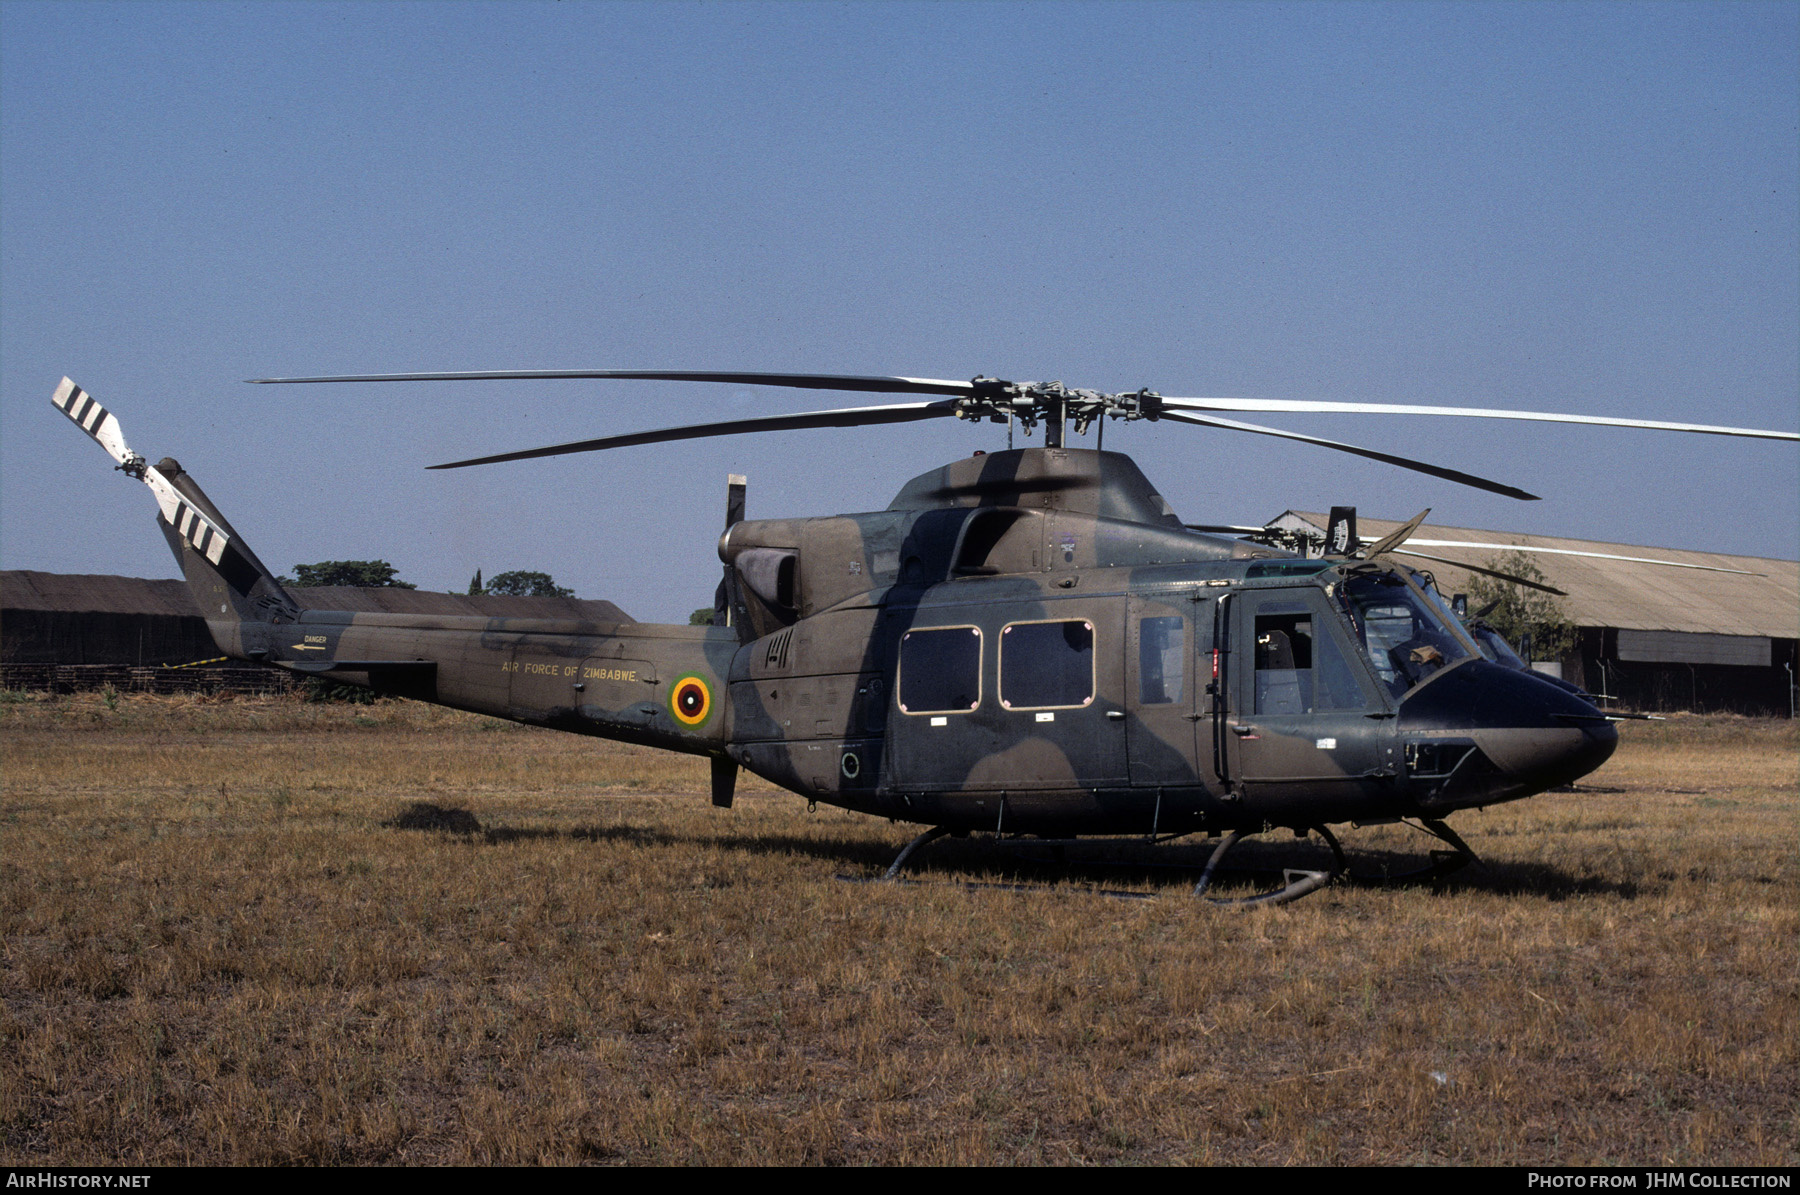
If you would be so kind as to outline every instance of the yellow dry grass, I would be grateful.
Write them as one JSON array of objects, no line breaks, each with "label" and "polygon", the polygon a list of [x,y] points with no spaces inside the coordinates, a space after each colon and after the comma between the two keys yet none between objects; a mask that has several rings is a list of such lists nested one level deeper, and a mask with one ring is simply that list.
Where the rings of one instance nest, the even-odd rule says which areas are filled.
[{"label": "yellow dry grass", "polygon": [[[0,705],[0,932],[0,1154],[14,1164],[351,1163],[1608,1163],[1793,1165],[1797,1157],[1796,744],[1792,725],[1717,718],[1625,726],[1619,755],[1578,790],[1457,817],[1455,826],[1486,861],[1435,890],[1338,887],[1284,909],[1223,913],[1185,898],[1191,879],[1128,868],[1108,885],[1159,894],[1156,901],[1116,901],[1090,891],[1091,869],[1030,872],[1060,882],[1030,893],[844,883],[838,874],[876,874],[914,829],[827,810],[748,781],[730,812],[708,806],[703,763],[404,703],[326,707],[285,700],[8,696]],[[996,851],[945,842],[926,857],[927,877],[1008,878],[1019,865]],[[483,832],[418,831],[393,824],[415,802],[472,813]],[[1363,862],[1407,845],[1401,829],[1350,831],[1346,843]]]}]

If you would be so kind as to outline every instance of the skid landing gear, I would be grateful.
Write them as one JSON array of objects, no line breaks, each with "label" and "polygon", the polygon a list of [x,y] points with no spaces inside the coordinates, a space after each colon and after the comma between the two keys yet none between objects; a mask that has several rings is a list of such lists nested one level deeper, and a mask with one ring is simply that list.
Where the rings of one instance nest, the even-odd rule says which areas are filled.
[{"label": "skid landing gear", "polygon": [[[1417,828],[1448,845],[1452,850],[1433,850],[1428,864],[1403,873],[1371,875],[1350,872],[1344,851],[1335,835],[1324,824],[1311,827],[1301,835],[1317,834],[1332,852],[1332,863],[1327,869],[1284,869],[1281,887],[1243,897],[1224,898],[1207,895],[1226,855],[1248,836],[1238,829],[1226,833],[1214,848],[1192,893],[1216,906],[1244,908],[1285,904],[1314,893],[1341,878],[1361,886],[1389,886],[1434,881],[1463,868],[1478,858],[1462,839],[1441,820],[1421,819]],[[939,825],[921,833],[907,843],[880,879],[890,882],[900,880],[904,868],[919,849],[945,836],[966,834]],[[1029,892],[1037,886],[1028,884],[972,884],[967,886]],[[1034,840],[1032,845],[1059,851],[1076,840]],[[1101,890],[1104,895],[1146,899],[1155,899],[1144,894]],[[1176,834],[1140,842],[1161,844],[1184,836]],[[1018,845],[1018,838],[1001,838],[1002,845]]]},{"label": "skid landing gear", "polygon": [[1240,831],[1232,830],[1222,838],[1209,859],[1193,892],[1194,896],[1203,898],[1215,905],[1230,907],[1247,907],[1284,904],[1310,894],[1329,884],[1346,870],[1345,856],[1337,839],[1323,825],[1312,827],[1310,832],[1319,834],[1333,852],[1333,866],[1327,870],[1283,869],[1284,884],[1281,888],[1255,895],[1237,898],[1219,898],[1206,896],[1216,870],[1225,856],[1243,837]]},{"label": "skid landing gear", "polygon": [[1404,873],[1368,876],[1351,873],[1349,878],[1352,883],[1364,886],[1387,886],[1413,884],[1441,879],[1479,860],[1470,847],[1444,821],[1433,819],[1420,819],[1419,828],[1448,845],[1452,850],[1431,850],[1430,856],[1431,861],[1423,866]]},{"label": "skid landing gear", "polygon": [[899,875],[908,858],[920,848],[952,832],[948,827],[938,826],[919,834],[905,846],[884,874],[883,880],[895,880]]},{"label": "skid landing gear", "polygon": [[[1205,898],[1209,903],[1224,907],[1246,907],[1283,904],[1314,892],[1330,883],[1346,870],[1345,856],[1337,839],[1324,826],[1315,826],[1310,832],[1318,834],[1332,850],[1334,862],[1328,870],[1285,869],[1282,888],[1242,898],[1219,898],[1205,896],[1221,861],[1231,848],[1244,838],[1240,831],[1232,831],[1223,838],[1210,857],[1193,894]],[[940,838],[953,833],[948,827],[938,826],[926,831],[909,841],[882,876],[883,881],[898,881],[906,864],[919,849]],[[1144,894],[1101,890],[1104,895],[1154,900]],[[1031,890],[1032,885],[1000,885],[980,884],[969,887],[1001,887],[1010,890]],[[1044,841],[1034,844],[1058,850],[1067,843],[1057,841]],[[1183,835],[1171,835],[1152,841],[1165,843]]]}]

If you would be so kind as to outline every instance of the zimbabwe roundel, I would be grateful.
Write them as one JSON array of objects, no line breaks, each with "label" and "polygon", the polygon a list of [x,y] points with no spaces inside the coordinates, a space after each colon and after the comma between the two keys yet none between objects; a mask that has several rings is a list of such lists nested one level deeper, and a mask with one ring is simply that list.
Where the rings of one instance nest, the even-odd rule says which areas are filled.
[{"label": "zimbabwe roundel", "polygon": [[671,691],[670,708],[677,720],[687,726],[699,726],[707,720],[711,712],[711,696],[709,687],[701,677],[691,675],[680,678]]}]

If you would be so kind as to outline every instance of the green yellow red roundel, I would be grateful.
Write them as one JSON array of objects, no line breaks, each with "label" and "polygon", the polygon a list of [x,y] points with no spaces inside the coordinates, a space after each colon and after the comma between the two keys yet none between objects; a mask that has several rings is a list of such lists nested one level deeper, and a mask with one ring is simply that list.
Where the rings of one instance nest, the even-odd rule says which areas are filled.
[{"label": "green yellow red roundel", "polygon": [[705,723],[712,712],[713,700],[710,688],[703,678],[689,673],[681,677],[672,686],[670,698],[670,709],[675,718],[685,726],[697,727]]}]

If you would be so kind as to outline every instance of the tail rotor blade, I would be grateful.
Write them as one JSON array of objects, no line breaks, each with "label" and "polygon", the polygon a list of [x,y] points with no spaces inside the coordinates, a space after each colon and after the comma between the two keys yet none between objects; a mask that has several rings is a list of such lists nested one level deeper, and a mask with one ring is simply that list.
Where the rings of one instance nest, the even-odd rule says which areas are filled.
[{"label": "tail rotor blade", "polygon": [[154,467],[146,467],[143,479],[155,495],[163,517],[193,548],[214,565],[220,564],[231,538],[184,497],[167,478]]},{"label": "tail rotor blade", "polygon": [[109,411],[68,378],[64,377],[52,397],[53,404],[112,456],[119,467],[129,467],[141,463],[143,459],[132,452],[124,439],[119,422]]},{"label": "tail rotor blade", "polygon": [[53,404],[112,456],[121,470],[144,481],[155,497],[162,517],[192,547],[214,565],[219,565],[232,538],[190,502],[162,472],[150,466],[127,446],[118,419],[66,376],[51,397]]}]

